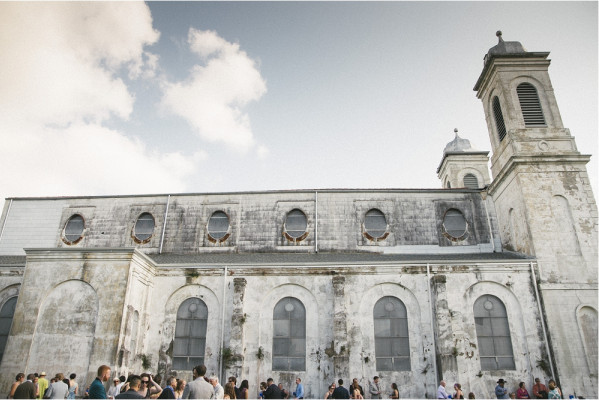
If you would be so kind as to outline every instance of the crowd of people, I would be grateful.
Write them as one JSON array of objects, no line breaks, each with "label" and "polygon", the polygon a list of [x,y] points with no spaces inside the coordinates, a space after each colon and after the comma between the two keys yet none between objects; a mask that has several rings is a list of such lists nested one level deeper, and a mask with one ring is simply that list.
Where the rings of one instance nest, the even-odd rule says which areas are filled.
[{"label": "crowd of people", "polygon": [[[16,399],[73,399],[77,398],[94,399],[250,399],[248,380],[242,380],[238,387],[236,377],[229,377],[223,388],[216,376],[206,377],[206,366],[198,365],[193,370],[193,380],[189,382],[174,376],[167,378],[163,387],[161,377],[146,373],[115,377],[107,392],[104,385],[111,377],[111,368],[103,364],[98,368],[97,377],[81,394],[74,373],[66,379],[62,373],[58,373],[48,381],[45,372],[30,374],[26,376],[22,373],[17,374],[7,398]],[[390,390],[384,391],[379,376],[375,376],[368,384],[368,393],[365,392],[358,379],[354,378],[350,386],[345,389],[343,378],[331,384],[321,398],[326,399],[364,399],[367,395],[372,399],[400,399],[399,386],[395,383],[391,383]],[[517,388],[507,389],[505,379],[499,379],[495,388],[495,395],[497,399],[515,398],[520,399],[562,399],[563,395],[552,378],[546,386],[536,378],[531,393],[527,390],[525,382],[520,382]],[[295,391],[290,392],[284,388],[282,383],[276,384],[272,378],[260,383],[260,390],[258,395],[260,399],[304,399],[305,393],[301,377],[297,377]],[[445,381],[441,381],[437,391],[437,399],[465,399],[461,384],[455,383],[453,392],[449,393]],[[469,392],[467,399],[475,399],[475,393]]]}]

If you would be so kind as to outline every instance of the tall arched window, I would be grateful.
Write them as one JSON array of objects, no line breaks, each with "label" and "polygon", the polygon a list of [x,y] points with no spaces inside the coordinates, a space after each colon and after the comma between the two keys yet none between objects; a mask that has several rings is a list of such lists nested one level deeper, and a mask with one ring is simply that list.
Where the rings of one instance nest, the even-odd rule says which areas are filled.
[{"label": "tall arched window", "polygon": [[411,370],[410,361],[410,354],[407,313],[405,305],[395,297],[387,296],[382,298],[375,304],[373,312],[376,362],[376,369],[379,371],[406,371]]},{"label": "tall arched window", "polygon": [[464,185],[466,188],[475,189],[479,188],[479,185],[477,177],[473,174],[470,173],[465,175],[463,179],[464,181]]},{"label": "tall arched window", "polygon": [[6,344],[10,331],[11,326],[17,301],[17,297],[13,297],[7,300],[0,311],[0,361],[1,361]]},{"label": "tall arched window", "polygon": [[481,370],[514,370],[515,366],[508,320],[505,306],[497,297],[490,295],[483,295],[477,299],[474,305],[474,314],[481,366]]},{"label": "tall arched window", "polygon": [[190,370],[197,365],[204,364],[204,359],[206,340],[208,313],[208,309],[205,303],[201,299],[193,297],[184,301],[178,309],[173,350],[173,369],[178,370]]},{"label": "tall arched window", "polygon": [[545,121],[538,94],[536,89],[532,84],[525,82],[517,86],[517,93],[521,108],[525,124],[525,126],[545,126]]},{"label": "tall arched window", "polygon": [[499,100],[497,96],[495,96],[492,101],[492,105],[497,132],[500,143],[506,135],[506,129],[501,109]]},{"label": "tall arched window", "polygon": [[273,334],[272,367],[272,371],[305,371],[306,345],[306,313],[304,305],[298,299],[291,297],[285,297],[278,302],[274,308],[273,313]]},{"label": "tall arched window", "polygon": [[598,322],[597,311],[590,307],[586,306],[579,309],[577,317],[578,317],[579,329],[581,334],[589,368],[591,374],[597,375],[598,370],[598,366],[597,362],[599,354],[598,349]]},{"label": "tall arched window", "polygon": [[132,356],[132,357],[136,357],[138,329],[139,321],[139,313],[138,311],[134,311],[134,312],[131,319],[131,330],[130,345],[130,349]]}]

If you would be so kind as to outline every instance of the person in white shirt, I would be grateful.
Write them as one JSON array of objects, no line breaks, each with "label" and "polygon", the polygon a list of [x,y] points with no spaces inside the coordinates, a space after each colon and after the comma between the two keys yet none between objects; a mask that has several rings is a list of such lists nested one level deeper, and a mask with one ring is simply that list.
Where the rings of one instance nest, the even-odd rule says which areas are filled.
[{"label": "person in white shirt", "polygon": [[447,399],[448,397],[448,395],[445,389],[446,383],[445,381],[441,381],[437,391],[437,399]]},{"label": "person in white shirt", "polygon": [[214,388],[215,399],[223,399],[224,397],[224,388],[219,383],[218,377],[217,377],[213,375],[209,379]]}]

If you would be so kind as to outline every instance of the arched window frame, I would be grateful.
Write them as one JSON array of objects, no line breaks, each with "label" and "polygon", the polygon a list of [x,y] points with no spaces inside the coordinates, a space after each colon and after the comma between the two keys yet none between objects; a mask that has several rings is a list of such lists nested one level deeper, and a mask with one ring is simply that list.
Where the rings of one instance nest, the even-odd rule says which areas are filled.
[{"label": "arched window frame", "polygon": [[373,308],[373,319],[376,365],[376,369],[380,371],[411,371],[410,349],[408,317],[407,310],[404,303],[398,298],[394,296],[386,296],[379,299],[375,304]]},{"label": "arched window frame", "polygon": [[469,172],[465,173],[462,179],[464,184],[464,187],[471,189],[476,189],[480,188],[480,184],[478,176],[474,173],[472,172]]},{"label": "arched window frame", "polygon": [[525,127],[545,127],[547,126],[545,114],[542,106],[540,97],[536,86],[530,82],[525,81],[518,84],[516,88],[516,93]]},{"label": "arched window frame", "polygon": [[[9,337],[17,301],[19,296],[12,296],[7,299],[2,305],[0,309],[0,361],[2,360],[7,341]],[[12,307],[12,310],[7,309],[7,307]]]},{"label": "arched window frame", "polygon": [[[585,355],[590,374],[597,375],[598,369],[598,360],[597,356],[598,352],[597,326],[598,314],[597,309],[589,305],[582,304],[576,309],[576,315],[579,331],[583,345]],[[583,313],[590,312],[593,319],[588,323],[583,320]],[[589,332],[589,330],[595,328],[595,332]]]},{"label": "arched window frame", "polygon": [[498,96],[496,95],[491,98],[491,112],[493,113],[495,125],[495,128],[499,142],[503,141],[507,133],[507,129],[506,128],[500,101]]},{"label": "arched window frame", "polygon": [[482,371],[503,370],[516,370],[509,321],[506,306],[498,297],[488,294],[484,294],[474,302],[473,309],[481,369]]},{"label": "arched window frame", "polygon": [[[204,364],[209,311],[205,302],[201,299],[197,297],[190,297],[182,302],[177,311],[177,315],[175,327],[175,334],[173,346],[173,369],[188,371],[197,365]],[[192,309],[195,304],[195,310]]]},{"label": "arched window frame", "polygon": [[306,309],[303,303],[298,299],[294,297],[285,297],[278,301],[273,310],[272,371],[306,371]]}]

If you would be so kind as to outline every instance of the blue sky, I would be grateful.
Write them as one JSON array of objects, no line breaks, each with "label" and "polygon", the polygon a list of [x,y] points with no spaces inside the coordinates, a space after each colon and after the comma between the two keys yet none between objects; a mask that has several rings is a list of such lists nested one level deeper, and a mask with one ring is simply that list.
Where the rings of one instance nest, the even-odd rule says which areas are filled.
[{"label": "blue sky", "polygon": [[597,2],[284,2],[16,3],[0,2],[0,44],[6,61],[0,67],[0,170],[0,197],[200,192],[322,188],[440,188],[436,172],[445,144],[453,139],[454,127],[480,150],[491,150],[482,105],[472,89],[482,70],[484,53],[498,42],[494,32],[500,29],[506,41],[520,41],[528,51],[550,51],[550,73],[564,125],[571,130],[581,153],[594,155],[588,167],[595,192],[597,188]]}]

